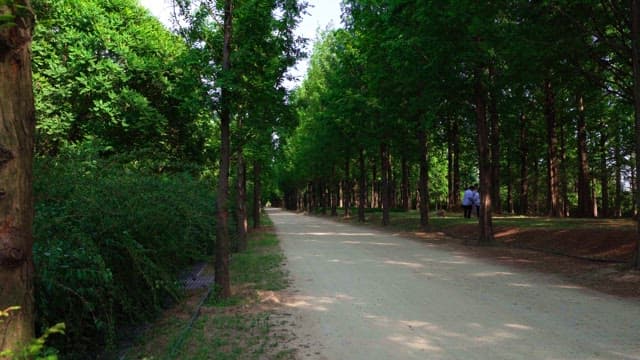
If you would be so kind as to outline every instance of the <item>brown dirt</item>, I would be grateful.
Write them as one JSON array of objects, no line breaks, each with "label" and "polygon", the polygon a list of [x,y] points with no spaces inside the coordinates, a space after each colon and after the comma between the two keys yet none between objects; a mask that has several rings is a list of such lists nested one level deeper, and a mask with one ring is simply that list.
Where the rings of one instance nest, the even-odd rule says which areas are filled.
[{"label": "brown dirt", "polygon": [[622,297],[640,299],[640,271],[631,269],[630,265],[636,245],[637,233],[631,229],[604,228],[554,229],[525,229],[513,227],[499,227],[494,229],[496,246],[484,247],[468,245],[477,235],[477,224],[466,224],[450,228],[443,233],[423,233],[417,232],[408,234],[425,241],[441,243],[471,252],[475,255],[498,263],[521,268],[525,270],[555,274],[578,286]]}]

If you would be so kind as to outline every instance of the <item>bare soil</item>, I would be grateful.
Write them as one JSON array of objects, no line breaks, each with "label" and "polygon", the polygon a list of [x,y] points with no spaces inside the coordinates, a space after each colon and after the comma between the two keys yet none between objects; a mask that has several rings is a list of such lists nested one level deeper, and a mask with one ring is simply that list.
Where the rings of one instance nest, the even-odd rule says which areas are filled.
[{"label": "bare soil", "polygon": [[441,243],[471,252],[475,255],[495,262],[534,271],[556,274],[580,286],[613,295],[628,298],[640,298],[640,271],[632,269],[630,265],[639,235],[633,229],[602,226],[597,228],[557,229],[526,229],[514,227],[496,227],[494,230],[496,246],[484,247],[469,245],[476,237],[478,230],[476,224],[466,224],[449,228],[440,233],[426,233],[416,232],[407,234],[425,241]]}]

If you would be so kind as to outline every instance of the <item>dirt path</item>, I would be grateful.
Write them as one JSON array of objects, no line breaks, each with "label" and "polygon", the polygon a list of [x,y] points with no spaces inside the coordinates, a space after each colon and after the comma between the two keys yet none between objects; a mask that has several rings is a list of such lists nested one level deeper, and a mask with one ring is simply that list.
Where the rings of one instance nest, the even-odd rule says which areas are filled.
[{"label": "dirt path", "polygon": [[525,273],[472,258],[465,254],[391,235],[316,218],[274,210],[268,210],[288,261],[287,266],[293,280],[293,294],[286,305],[296,318],[296,333],[300,359],[368,359],[640,359],[640,303],[616,298],[585,290],[548,275]]}]

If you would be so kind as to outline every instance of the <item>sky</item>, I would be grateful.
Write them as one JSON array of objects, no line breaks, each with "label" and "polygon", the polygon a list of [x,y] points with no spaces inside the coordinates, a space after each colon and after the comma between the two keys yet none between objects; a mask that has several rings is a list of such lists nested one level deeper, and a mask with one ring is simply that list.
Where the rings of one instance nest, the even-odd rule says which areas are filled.
[{"label": "sky", "polygon": [[[340,8],[340,0],[308,0],[309,6],[307,10],[308,14],[304,16],[301,23],[296,31],[297,34],[310,40],[307,46],[307,53],[310,53],[318,30],[323,30],[328,27],[335,28],[341,26],[340,17],[341,13]],[[149,9],[153,15],[157,17],[166,25],[170,28],[171,0],[139,0],[141,5]],[[295,69],[291,69],[290,73],[295,76],[301,81],[308,68],[308,59],[303,59],[298,62]],[[289,88],[296,86],[298,82],[285,84]]]}]

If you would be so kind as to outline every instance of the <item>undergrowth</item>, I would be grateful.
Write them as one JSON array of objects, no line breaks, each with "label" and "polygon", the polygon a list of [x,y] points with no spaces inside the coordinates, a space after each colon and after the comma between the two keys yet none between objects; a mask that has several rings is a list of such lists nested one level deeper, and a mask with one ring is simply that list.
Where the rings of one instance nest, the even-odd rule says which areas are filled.
[{"label": "undergrowth", "polygon": [[37,159],[34,171],[36,206],[34,255],[37,269],[36,287],[39,328],[45,329],[58,322],[65,322],[67,330],[66,337],[52,337],[51,344],[62,351],[64,359],[93,358],[104,348],[112,347],[116,344],[118,328],[149,319],[182,295],[175,276],[185,267],[211,253],[215,236],[215,197],[211,186],[188,174],[160,174],[79,154],[66,154],[53,159]]},{"label": "undergrowth", "polygon": [[[229,299],[218,299],[214,296],[209,297],[200,311],[200,315],[191,328],[188,321],[190,314],[178,313],[173,312],[167,315],[153,329],[139,346],[128,354],[127,359],[147,358],[152,359],[222,359],[226,360],[255,359],[294,359],[294,351],[282,347],[285,335],[272,333],[277,322],[270,311],[256,308],[256,292],[260,290],[271,290],[282,289],[287,286],[287,275],[282,269],[283,256],[280,250],[276,236],[270,231],[259,230],[249,234],[249,247],[246,252],[233,254],[230,272],[235,294]],[[177,318],[182,319],[182,326],[174,326]],[[197,311],[192,306],[188,312]]]}]

